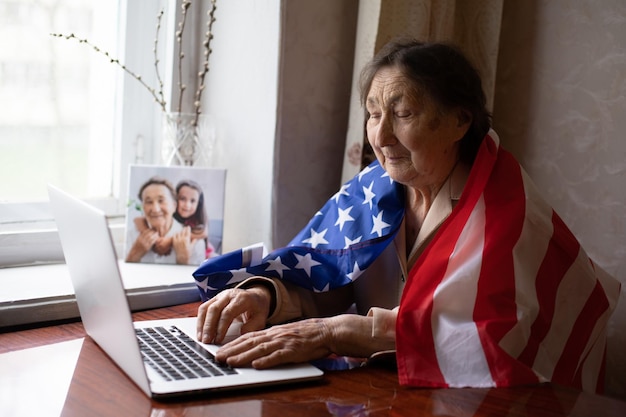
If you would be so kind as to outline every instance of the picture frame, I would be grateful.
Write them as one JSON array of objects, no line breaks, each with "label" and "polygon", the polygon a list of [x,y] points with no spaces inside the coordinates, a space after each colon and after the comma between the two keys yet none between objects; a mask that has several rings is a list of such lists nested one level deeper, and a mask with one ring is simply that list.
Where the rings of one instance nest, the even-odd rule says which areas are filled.
[{"label": "picture frame", "polygon": [[222,250],[226,170],[217,168],[174,166],[140,165],[132,164],[129,168],[129,177],[128,198],[126,214],[126,236],[124,250],[125,262],[198,265],[208,258],[220,255]]}]

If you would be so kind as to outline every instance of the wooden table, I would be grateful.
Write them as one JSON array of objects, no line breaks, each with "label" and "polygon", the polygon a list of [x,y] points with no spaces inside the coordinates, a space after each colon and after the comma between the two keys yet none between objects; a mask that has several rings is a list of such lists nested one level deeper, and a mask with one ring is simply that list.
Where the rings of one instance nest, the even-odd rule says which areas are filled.
[{"label": "wooden table", "polygon": [[[0,365],[8,369],[0,369],[0,416],[34,415],[91,416],[224,416],[235,417],[372,416],[550,416],[626,416],[626,402],[549,384],[507,389],[415,389],[399,387],[395,371],[387,369],[366,367],[348,371],[327,372],[321,381],[237,392],[214,394],[162,402],[149,399],[114,365],[91,339],[86,337],[81,322],[72,323],[0,334]],[[197,304],[178,306],[136,313],[133,319],[142,320],[195,315]],[[36,376],[37,369],[50,369],[44,376]],[[53,375],[60,375],[59,382],[45,380]]]}]

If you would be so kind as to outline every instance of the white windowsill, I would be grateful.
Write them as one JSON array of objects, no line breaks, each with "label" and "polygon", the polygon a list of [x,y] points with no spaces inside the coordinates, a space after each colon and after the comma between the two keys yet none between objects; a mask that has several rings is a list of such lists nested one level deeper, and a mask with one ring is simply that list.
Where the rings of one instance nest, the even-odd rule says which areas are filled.
[{"label": "white windowsill", "polygon": [[[10,326],[77,318],[79,314],[66,264],[53,264],[0,269],[0,328]],[[136,264],[119,261],[119,267],[132,311],[199,301],[199,293],[191,274],[197,267],[191,266],[152,264]]]}]

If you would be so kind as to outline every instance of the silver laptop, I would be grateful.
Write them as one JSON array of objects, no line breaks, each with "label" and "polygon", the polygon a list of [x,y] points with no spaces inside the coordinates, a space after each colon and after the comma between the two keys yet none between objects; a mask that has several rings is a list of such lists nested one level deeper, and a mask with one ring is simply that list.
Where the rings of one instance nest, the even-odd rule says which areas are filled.
[{"label": "silver laptop", "polygon": [[[212,359],[218,346],[198,343],[196,339],[196,318],[184,318],[133,322],[107,220],[103,212],[50,185],[48,189],[51,205],[56,221],[66,261],[74,288],[81,318],[86,332],[129,377],[149,396],[154,398],[221,390],[248,388],[254,386],[298,382],[321,378],[324,373],[309,363],[263,370],[256,370],[252,368],[232,368],[215,363]],[[237,326],[231,326],[228,337],[237,337]]]}]

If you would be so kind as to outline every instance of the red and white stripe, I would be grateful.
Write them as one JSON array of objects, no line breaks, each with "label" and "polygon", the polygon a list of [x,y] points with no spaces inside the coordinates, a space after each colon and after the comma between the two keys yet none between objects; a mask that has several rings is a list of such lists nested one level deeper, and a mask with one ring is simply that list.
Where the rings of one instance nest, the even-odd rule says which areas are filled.
[{"label": "red and white stripe", "polygon": [[607,321],[616,304],[620,289],[619,283],[593,264],[570,231],[549,205],[542,199],[531,180],[511,155],[499,147],[498,139],[493,131],[483,142],[460,201],[410,272],[399,309],[396,333],[397,356],[400,382],[406,385],[438,387],[480,387],[507,386],[552,381],[593,391],[602,391]]}]

